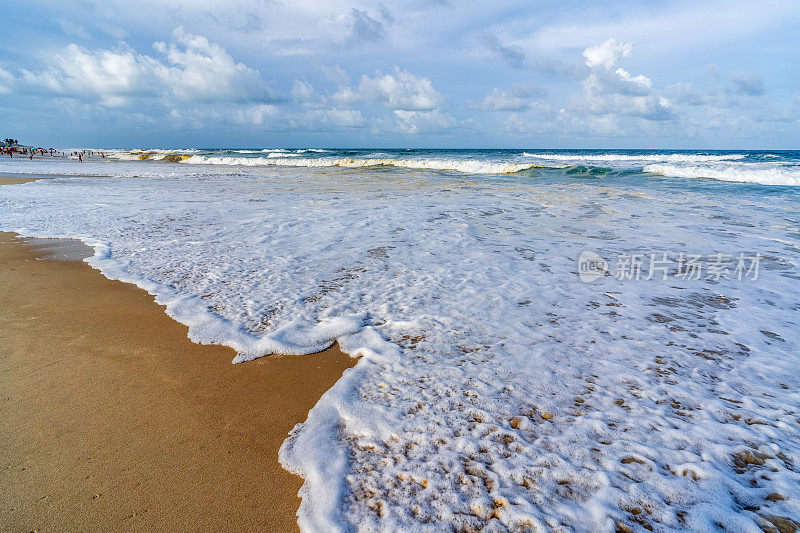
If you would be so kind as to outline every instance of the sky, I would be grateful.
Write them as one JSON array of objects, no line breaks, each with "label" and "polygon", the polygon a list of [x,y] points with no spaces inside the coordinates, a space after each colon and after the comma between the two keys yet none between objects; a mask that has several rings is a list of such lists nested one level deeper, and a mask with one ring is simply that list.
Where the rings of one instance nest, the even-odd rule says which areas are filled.
[{"label": "sky", "polygon": [[4,9],[0,25],[0,135],[38,146],[151,147],[314,147],[798,149],[800,141],[800,2],[793,0],[600,1],[594,0],[458,2],[451,0],[403,0],[376,2],[333,0],[189,0],[62,0],[58,2],[27,0],[22,8]]}]

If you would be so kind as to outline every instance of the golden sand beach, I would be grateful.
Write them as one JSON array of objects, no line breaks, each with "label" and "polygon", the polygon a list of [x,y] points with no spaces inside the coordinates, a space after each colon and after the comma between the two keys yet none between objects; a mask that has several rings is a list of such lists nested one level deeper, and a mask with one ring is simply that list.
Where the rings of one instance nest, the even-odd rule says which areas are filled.
[{"label": "golden sand beach", "polygon": [[3,531],[220,530],[294,531],[300,479],[281,469],[277,459],[278,449],[290,430],[354,361],[334,347],[316,355],[301,357],[274,356],[239,365],[230,364],[235,352],[226,347],[195,345],[187,339],[187,328],[168,317],[147,293],[131,285],[109,280],[78,259],[92,252],[78,241],[29,240],[10,233],[0,233],[0,522]]}]

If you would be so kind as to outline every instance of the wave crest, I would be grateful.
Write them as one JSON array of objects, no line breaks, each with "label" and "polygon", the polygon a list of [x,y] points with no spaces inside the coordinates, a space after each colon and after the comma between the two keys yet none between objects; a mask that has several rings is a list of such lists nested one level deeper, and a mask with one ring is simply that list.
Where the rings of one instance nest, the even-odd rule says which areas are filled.
[{"label": "wave crest", "polygon": [[535,154],[524,152],[522,156],[540,159],[562,161],[628,161],[633,162],[642,161],[665,162],[699,162],[732,161],[743,159],[748,156],[745,154],[722,154],[718,155],[702,154],[638,154],[634,155],[622,154],[588,154],[584,155],[570,154]]},{"label": "wave crest", "polygon": [[335,158],[331,157],[313,158],[304,158],[272,157],[271,153],[267,158],[247,158],[195,155],[184,159],[181,163],[197,164],[243,166],[276,166],[299,167],[329,167],[362,168],[382,166],[426,170],[454,171],[478,174],[508,174],[542,166],[530,163],[497,162],[476,160],[442,159],[431,158],[427,159],[367,158]]},{"label": "wave crest", "polygon": [[644,171],[670,177],[689,178],[708,178],[732,182],[753,183],[767,185],[800,186],[800,167],[747,167],[743,165],[709,166],[687,166],[664,164],[651,164],[644,167]]}]

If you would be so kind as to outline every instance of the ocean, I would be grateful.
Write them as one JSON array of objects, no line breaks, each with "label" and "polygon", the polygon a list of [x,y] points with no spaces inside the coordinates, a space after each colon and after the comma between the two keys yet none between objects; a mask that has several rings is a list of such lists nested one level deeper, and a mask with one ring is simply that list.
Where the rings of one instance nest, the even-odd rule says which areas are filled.
[{"label": "ocean", "polygon": [[299,515],[301,527],[330,531],[362,530],[531,529],[609,530],[618,523],[669,530],[758,530],[759,515],[800,516],[800,151],[183,149],[179,150],[104,150],[107,158],[0,158],[0,173],[51,175],[54,179],[0,187],[0,229],[28,236],[78,238],[96,250],[88,262],[107,276],[144,287],[177,320],[189,326],[191,340],[234,347],[237,364],[269,354],[313,354],[337,341],[344,352],[361,359],[321,399],[284,442],[279,458],[285,468],[305,478]]}]

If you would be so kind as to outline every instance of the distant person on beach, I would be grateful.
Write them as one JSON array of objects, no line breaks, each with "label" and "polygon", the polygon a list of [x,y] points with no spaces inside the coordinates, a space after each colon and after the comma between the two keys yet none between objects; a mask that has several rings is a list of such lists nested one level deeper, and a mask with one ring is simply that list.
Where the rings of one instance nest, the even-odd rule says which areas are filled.
[{"label": "distant person on beach", "polygon": [[81,162],[83,161],[82,159],[82,154],[78,154],[79,162],[83,163]]}]

